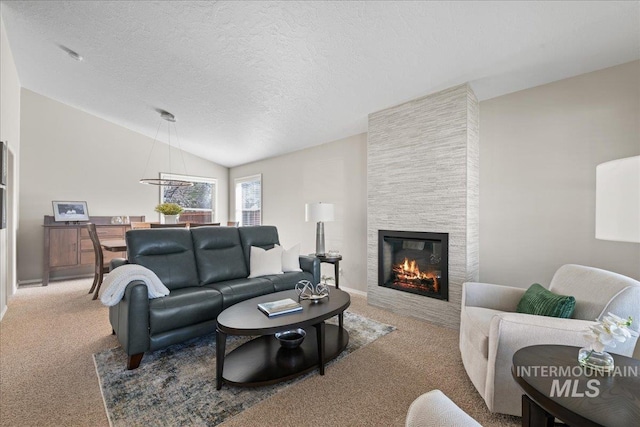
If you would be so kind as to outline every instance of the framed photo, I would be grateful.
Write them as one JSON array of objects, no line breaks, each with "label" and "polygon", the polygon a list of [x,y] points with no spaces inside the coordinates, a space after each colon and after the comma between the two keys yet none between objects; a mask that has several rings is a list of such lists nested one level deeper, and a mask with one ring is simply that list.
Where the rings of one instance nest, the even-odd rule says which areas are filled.
[{"label": "framed photo", "polygon": [[86,201],[53,201],[54,220],[57,222],[68,221],[89,221],[89,215]]},{"label": "framed photo", "polygon": [[4,141],[0,141],[0,185],[7,185],[7,173],[8,173],[7,169],[8,159],[7,145]]},{"label": "framed photo", "polygon": [[6,194],[7,192],[5,188],[0,188],[0,229],[4,229],[6,228],[7,216],[7,205]]}]

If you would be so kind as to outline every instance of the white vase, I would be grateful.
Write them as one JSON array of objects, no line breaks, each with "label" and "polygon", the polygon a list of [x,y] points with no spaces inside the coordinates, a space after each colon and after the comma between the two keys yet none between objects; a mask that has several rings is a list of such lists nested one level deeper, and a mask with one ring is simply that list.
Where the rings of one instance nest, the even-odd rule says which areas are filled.
[{"label": "white vase", "polygon": [[164,215],[164,223],[167,224],[177,224],[179,215]]}]

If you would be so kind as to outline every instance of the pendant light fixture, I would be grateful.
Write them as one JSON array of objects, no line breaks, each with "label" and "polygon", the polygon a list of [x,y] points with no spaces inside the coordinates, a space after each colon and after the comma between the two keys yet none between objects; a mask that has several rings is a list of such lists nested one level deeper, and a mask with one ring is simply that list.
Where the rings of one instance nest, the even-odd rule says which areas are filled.
[{"label": "pendant light fixture", "polygon": [[[172,149],[171,140],[171,124],[173,124],[176,142],[176,147],[179,151],[185,173],[187,175],[183,153],[180,147],[175,123],[176,119],[174,115],[164,110],[157,110],[160,114],[160,120],[154,141],[145,168],[143,175],[145,175],[154,149],[156,145],[159,132],[163,120],[167,122],[168,142],[168,154],[169,168],[168,173],[172,176],[172,166],[171,153]],[[171,178],[167,179],[159,178],[142,178],[139,182],[143,184],[162,186],[179,187],[187,187],[192,186],[195,184],[189,181]]]}]

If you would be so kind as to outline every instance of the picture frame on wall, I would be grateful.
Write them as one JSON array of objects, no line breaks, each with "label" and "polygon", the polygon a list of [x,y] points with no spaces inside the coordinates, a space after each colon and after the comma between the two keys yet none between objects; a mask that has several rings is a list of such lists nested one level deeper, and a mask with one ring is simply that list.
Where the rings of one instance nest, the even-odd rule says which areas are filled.
[{"label": "picture frame on wall", "polygon": [[7,168],[8,160],[7,143],[3,141],[0,141],[0,185],[7,185],[7,176],[8,170],[7,172],[8,166]]},{"label": "picture frame on wall", "polygon": [[6,228],[7,218],[7,205],[6,194],[7,192],[5,188],[0,187],[0,229],[4,229]]},{"label": "picture frame on wall", "polygon": [[53,201],[54,221],[58,222],[81,221],[89,221],[89,216],[88,209],[86,201]]}]

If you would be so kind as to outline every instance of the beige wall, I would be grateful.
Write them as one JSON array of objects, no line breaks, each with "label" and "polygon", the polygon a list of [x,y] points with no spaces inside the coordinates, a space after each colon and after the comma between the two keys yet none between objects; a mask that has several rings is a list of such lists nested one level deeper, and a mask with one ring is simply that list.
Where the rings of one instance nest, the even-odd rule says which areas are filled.
[{"label": "beige wall", "polygon": [[16,238],[18,203],[17,205],[18,182],[17,168],[20,149],[20,85],[12,53],[8,42],[4,24],[0,15],[0,139],[8,144],[8,173],[6,190],[7,194],[7,228],[0,230],[0,320],[6,311],[8,297],[14,293],[17,285],[16,276]]},{"label": "beige wall", "polygon": [[595,169],[597,164],[611,160],[640,154],[640,61],[629,63],[485,101],[480,104],[480,277],[482,281],[526,287],[535,282],[548,284],[555,270],[564,263],[576,263],[608,269],[640,280],[640,244],[595,240]]},{"label": "beige wall", "polygon": [[[262,173],[263,209],[263,225],[277,225],[281,243],[287,248],[301,242],[301,254],[315,253],[315,223],[305,223],[305,204],[318,201],[334,203],[336,207],[336,221],[325,223],[326,249],[337,249],[345,259],[339,264],[344,273],[340,277],[340,286],[366,292],[366,133],[274,158],[237,167],[231,169],[229,182],[230,200],[230,216],[234,215],[235,198],[233,179]],[[323,274],[333,276],[333,265],[322,264]]]},{"label": "beige wall", "polygon": [[[147,220],[159,220],[158,214],[153,211],[159,200],[159,187],[139,184],[138,180],[143,177],[146,161],[150,160],[145,177],[158,177],[158,172],[168,172],[167,148],[166,144],[157,144],[150,158],[152,139],[82,111],[27,90],[22,89],[21,128],[22,135],[21,156],[20,226],[18,236],[18,279],[22,282],[42,279],[43,234],[42,225],[44,215],[52,215],[51,200],[87,200],[90,215],[100,216],[123,215],[146,215]],[[190,175],[218,178],[218,220],[226,223],[228,212],[228,169],[204,159],[185,153],[186,170]],[[74,274],[73,270],[55,273],[52,278]],[[176,167],[174,173],[183,172]]]}]

